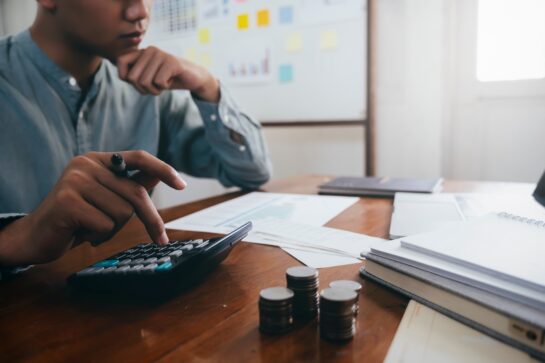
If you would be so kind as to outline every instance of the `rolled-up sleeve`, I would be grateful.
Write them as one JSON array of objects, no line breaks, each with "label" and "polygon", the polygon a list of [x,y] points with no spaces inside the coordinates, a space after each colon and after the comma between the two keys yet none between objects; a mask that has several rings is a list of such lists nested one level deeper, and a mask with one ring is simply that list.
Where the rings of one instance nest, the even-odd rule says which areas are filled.
[{"label": "rolled-up sleeve", "polygon": [[236,186],[246,189],[255,189],[270,179],[272,167],[259,122],[241,111],[222,84],[220,88],[221,96],[217,104],[194,99],[187,93],[169,92],[161,96],[160,110],[161,114],[161,136],[159,156],[179,170],[194,176],[216,178],[225,186]]}]

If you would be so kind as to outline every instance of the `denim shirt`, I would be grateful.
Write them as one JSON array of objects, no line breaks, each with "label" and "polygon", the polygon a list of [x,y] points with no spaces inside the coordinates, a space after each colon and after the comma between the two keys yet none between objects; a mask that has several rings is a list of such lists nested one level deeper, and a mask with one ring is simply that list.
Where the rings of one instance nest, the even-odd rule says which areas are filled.
[{"label": "denim shirt", "polygon": [[116,67],[107,60],[103,60],[87,93],[83,94],[73,77],[54,63],[36,44],[27,30],[17,35],[0,39],[0,218],[28,213],[37,207],[50,191],[71,159],[90,151],[144,150],[160,158],[178,170],[194,176],[217,178],[223,185],[254,189],[270,179],[271,166],[259,123],[239,109],[222,84],[220,87],[221,96],[218,104],[196,100],[188,91],[167,91],[158,96],[140,94],[129,84],[119,79]]}]

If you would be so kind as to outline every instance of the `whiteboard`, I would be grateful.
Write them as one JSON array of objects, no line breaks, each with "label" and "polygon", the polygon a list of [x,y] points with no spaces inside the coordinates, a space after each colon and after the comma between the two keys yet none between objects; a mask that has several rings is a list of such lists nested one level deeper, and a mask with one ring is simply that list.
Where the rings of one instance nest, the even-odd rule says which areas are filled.
[{"label": "whiteboard", "polygon": [[242,109],[263,122],[338,121],[357,121],[366,119],[366,81],[367,71],[366,0],[154,0],[150,26],[144,45],[154,45],[205,67],[226,85]]}]

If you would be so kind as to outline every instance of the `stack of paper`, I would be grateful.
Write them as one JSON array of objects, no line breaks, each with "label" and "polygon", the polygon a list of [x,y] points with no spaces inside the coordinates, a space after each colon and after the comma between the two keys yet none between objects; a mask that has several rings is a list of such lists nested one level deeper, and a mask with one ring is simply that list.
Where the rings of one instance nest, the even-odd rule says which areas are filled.
[{"label": "stack of paper", "polygon": [[545,222],[504,213],[494,213],[483,217],[443,227],[430,232],[415,235],[373,246],[368,255],[363,275],[386,285],[499,339],[545,358],[545,265],[542,260],[545,253]]},{"label": "stack of paper", "polygon": [[248,242],[278,246],[308,266],[318,268],[357,263],[361,260],[360,252],[368,252],[373,244],[384,240],[364,235],[321,226],[356,202],[359,198],[292,194],[265,193],[255,192],[200,211],[166,224],[166,228],[226,234],[247,221],[252,221],[255,227],[243,241]]}]

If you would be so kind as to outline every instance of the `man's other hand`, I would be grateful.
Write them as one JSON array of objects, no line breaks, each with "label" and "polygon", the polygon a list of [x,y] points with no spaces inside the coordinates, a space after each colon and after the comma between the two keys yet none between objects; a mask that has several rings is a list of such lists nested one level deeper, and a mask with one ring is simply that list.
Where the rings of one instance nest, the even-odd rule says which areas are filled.
[{"label": "man's other hand", "polygon": [[211,102],[218,102],[220,97],[219,84],[217,80],[204,68],[188,61],[169,54],[155,47],[151,46],[150,47],[125,54],[119,57],[116,61],[118,69],[119,77],[123,80],[131,84],[142,94],[148,94],[159,95],[163,90],[183,89],[191,91],[194,95],[203,100]]}]

